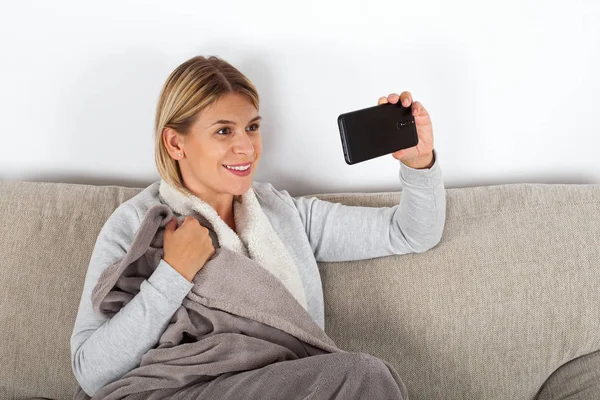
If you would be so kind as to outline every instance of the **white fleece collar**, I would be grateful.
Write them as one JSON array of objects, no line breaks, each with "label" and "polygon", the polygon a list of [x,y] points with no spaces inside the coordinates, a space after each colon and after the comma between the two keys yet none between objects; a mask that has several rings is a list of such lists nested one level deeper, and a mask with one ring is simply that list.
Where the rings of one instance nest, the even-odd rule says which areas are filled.
[{"label": "white fleece collar", "polygon": [[265,215],[257,199],[252,187],[241,196],[240,200],[234,200],[233,205],[234,218],[237,233],[228,226],[217,213],[214,208],[190,192],[185,195],[161,178],[159,189],[159,196],[162,202],[171,207],[173,211],[181,215],[186,216],[196,212],[203,216],[212,224],[220,245],[244,255],[255,261],[281,281],[288,290],[305,309],[307,309],[305,293],[297,267],[292,258]]}]

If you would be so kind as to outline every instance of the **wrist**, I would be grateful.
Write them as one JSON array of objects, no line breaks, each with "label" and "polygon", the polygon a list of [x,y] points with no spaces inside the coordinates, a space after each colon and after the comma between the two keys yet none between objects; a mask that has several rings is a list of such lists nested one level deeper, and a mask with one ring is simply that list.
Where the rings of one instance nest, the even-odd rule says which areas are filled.
[{"label": "wrist", "polygon": [[163,255],[163,260],[174,270],[184,277],[187,281],[192,282],[194,276],[190,276],[190,273],[178,267],[179,263],[175,264],[171,259],[167,260],[168,259],[164,256]]},{"label": "wrist", "polygon": [[433,152],[423,156],[419,157],[405,162],[401,160],[402,163],[411,168],[416,169],[427,169],[432,167],[435,162],[435,158]]}]

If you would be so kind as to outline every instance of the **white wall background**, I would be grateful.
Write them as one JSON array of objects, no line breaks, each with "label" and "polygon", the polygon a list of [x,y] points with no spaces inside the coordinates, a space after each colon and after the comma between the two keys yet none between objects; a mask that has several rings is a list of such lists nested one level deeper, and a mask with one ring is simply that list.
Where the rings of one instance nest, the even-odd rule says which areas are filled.
[{"label": "white wall background", "polygon": [[0,16],[0,107],[2,118],[0,179],[122,185],[144,187],[159,178],[153,162],[153,117],[159,90],[173,68],[194,55],[218,55],[236,66],[255,83],[261,96],[263,154],[254,180],[269,181],[294,195],[334,192],[399,190],[399,162],[390,155],[352,166],[344,163],[336,120],[340,113],[375,105],[379,97],[408,90],[430,111],[434,128],[434,140],[447,188],[510,183],[600,183],[600,3],[596,0],[563,1],[553,0],[453,1],[347,0],[294,2],[257,0],[211,1],[3,1]]}]

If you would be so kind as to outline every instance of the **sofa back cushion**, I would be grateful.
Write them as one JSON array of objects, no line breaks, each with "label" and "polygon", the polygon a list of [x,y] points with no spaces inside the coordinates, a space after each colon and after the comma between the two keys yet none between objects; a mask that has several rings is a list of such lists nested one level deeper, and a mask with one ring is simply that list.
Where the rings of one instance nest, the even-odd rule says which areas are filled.
[{"label": "sofa back cushion", "polygon": [[[447,189],[447,219],[442,239],[438,245],[424,253],[393,256],[363,261],[320,264],[325,300],[326,331],[339,346],[350,351],[364,351],[393,363],[408,387],[410,400],[459,399],[533,399],[546,380],[557,368],[573,359],[600,350],[600,185],[538,184],[508,184],[467,188]],[[399,193],[382,193],[361,195],[329,194],[320,198],[350,205],[388,206],[398,203]]]},{"label": "sofa back cushion", "polygon": [[71,399],[77,384],[73,375],[70,358],[70,339],[92,250],[101,227],[115,208],[140,190],[114,186],[101,186],[52,183],[18,182],[0,182],[0,284],[1,301],[0,308],[0,399],[25,398],[38,396],[56,399]]}]

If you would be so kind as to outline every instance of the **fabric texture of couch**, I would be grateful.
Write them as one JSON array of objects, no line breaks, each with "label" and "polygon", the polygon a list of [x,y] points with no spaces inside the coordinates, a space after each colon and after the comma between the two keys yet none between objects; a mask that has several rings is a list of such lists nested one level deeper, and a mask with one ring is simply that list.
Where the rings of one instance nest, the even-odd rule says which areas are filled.
[{"label": "fabric texture of couch", "polygon": [[[441,243],[427,252],[349,262],[319,263],[325,298],[326,332],[341,349],[370,353],[393,364],[409,390],[410,399],[512,399],[517,400],[600,399],[600,189],[600,185],[536,184],[510,184],[502,185],[447,189],[447,219]],[[0,399],[25,399],[30,398],[71,399],[76,385],[71,367],[69,341],[89,260],[97,236],[106,219],[118,205],[139,192],[141,188],[32,182],[0,182],[0,339]],[[382,207],[398,204],[400,192],[321,194],[315,197],[348,205]]]}]

